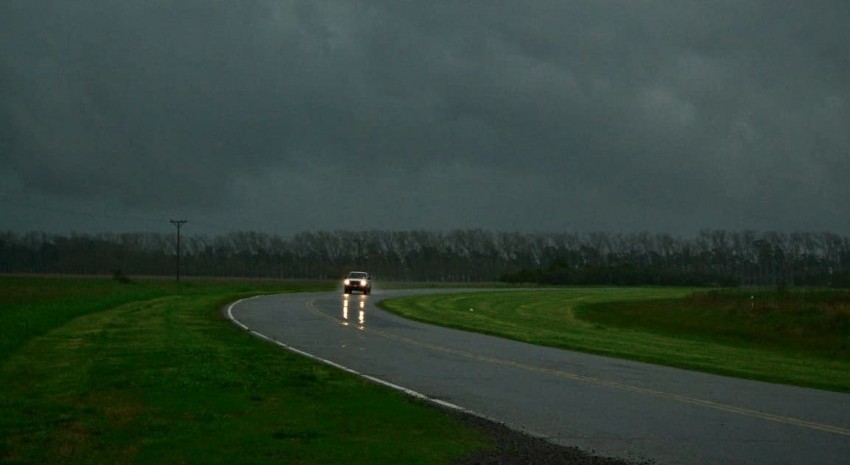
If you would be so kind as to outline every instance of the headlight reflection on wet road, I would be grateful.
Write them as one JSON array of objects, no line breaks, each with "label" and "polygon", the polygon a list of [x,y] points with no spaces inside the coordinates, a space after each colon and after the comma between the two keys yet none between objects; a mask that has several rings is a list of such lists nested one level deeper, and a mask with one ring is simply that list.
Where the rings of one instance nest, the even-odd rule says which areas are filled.
[{"label": "headlight reflection on wet road", "polygon": [[[359,295],[359,301],[357,319],[358,326],[361,330],[365,328],[366,315],[365,310],[366,303],[368,299],[368,295]],[[342,317],[344,326],[348,326],[350,321],[349,316],[349,309],[351,298],[351,294],[343,294],[342,307]]]}]

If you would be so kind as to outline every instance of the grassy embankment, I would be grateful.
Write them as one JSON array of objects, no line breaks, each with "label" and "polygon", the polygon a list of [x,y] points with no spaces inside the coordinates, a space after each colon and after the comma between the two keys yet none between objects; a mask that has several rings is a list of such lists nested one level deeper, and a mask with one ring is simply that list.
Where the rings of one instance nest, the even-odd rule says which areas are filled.
[{"label": "grassy embankment", "polygon": [[164,281],[142,281],[124,285],[107,279],[0,278],[0,463],[225,463],[230,464],[295,463],[445,463],[488,445],[488,440],[444,412],[425,406],[400,394],[315,363],[248,336],[221,317],[219,310],[224,304],[247,294],[327,289],[332,285],[270,282],[188,281],[179,285]]},{"label": "grassy embankment", "polygon": [[845,291],[815,290],[779,292],[764,290],[697,291],[685,289],[650,288],[582,289],[498,292],[408,297],[384,301],[384,308],[406,317],[437,324],[506,337],[531,343],[739,377],[839,391],[850,392],[850,293]]}]

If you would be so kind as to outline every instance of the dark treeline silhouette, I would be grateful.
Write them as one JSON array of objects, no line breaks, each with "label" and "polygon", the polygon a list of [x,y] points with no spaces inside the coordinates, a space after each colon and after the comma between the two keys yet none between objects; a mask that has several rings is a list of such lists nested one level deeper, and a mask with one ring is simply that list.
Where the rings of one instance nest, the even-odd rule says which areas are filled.
[{"label": "dark treeline silhouette", "polygon": [[[830,233],[791,233],[707,230],[690,239],[665,234],[637,233],[632,234],[506,233],[475,229],[446,232],[414,231],[324,231],[300,233],[288,238],[257,232],[237,232],[221,235],[184,235],[181,244],[181,273],[187,276],[264,277],[273,278],[337,278],[350,269],[371,270],[378,279],[465,282],[496,280],[546,284],[769,285],[803,285],[850,286],[850,239]],[[64,236],[44,233],[17,234],[8,232],[0,235],[0,273],[112,274],[119,270],[122,275],[173,275],[176,251],[174,234],[138,233]]]}]

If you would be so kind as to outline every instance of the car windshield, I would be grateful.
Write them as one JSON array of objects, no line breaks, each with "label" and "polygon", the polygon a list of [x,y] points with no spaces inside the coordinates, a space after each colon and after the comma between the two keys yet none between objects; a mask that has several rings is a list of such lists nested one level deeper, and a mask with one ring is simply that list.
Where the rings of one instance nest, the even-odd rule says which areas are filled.
[{"label": "car windshield", "polygon": [[349,273],[349,278],[361,279],[365,279],[368,278],[368,274],[364,272],[351,272],[353,273]]}]

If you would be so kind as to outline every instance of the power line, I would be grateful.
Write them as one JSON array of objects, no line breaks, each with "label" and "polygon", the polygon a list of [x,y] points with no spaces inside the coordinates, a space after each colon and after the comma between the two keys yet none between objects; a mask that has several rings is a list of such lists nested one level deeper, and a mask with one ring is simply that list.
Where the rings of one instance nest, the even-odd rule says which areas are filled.
[{"label": "power line", "polygon": [[[43,212],[78,217],[83,217],[107,220],[113,223],[119,222],[126,224],[130,222],[159,223],[162,221],[162,216],[158,217],[140,215],[136,214],[118,214],[102,212],[95,212],[77,208],[62,206],[45,205],[44,203],[16,198],[8,194],[0,193],[0,202],[15,207],[33,211]],[[225,224],[193,221],[193,224],[206,228],[213,231],[227,231],[232,229],[230,223]]]},{"label": "power line", "polygon": [[82,216],[114,220],[130,220],[150,222],[157,222],[161,221],[161,216],[159,219],[145,216],[125,214],[119,215],[101,212],[97,213],[73,208],[50,206],[39,203],[35,203],[28,201],[22,201],[9,196],[0,194],[0,202],[27,209],[51,212],[67,215]]}]

